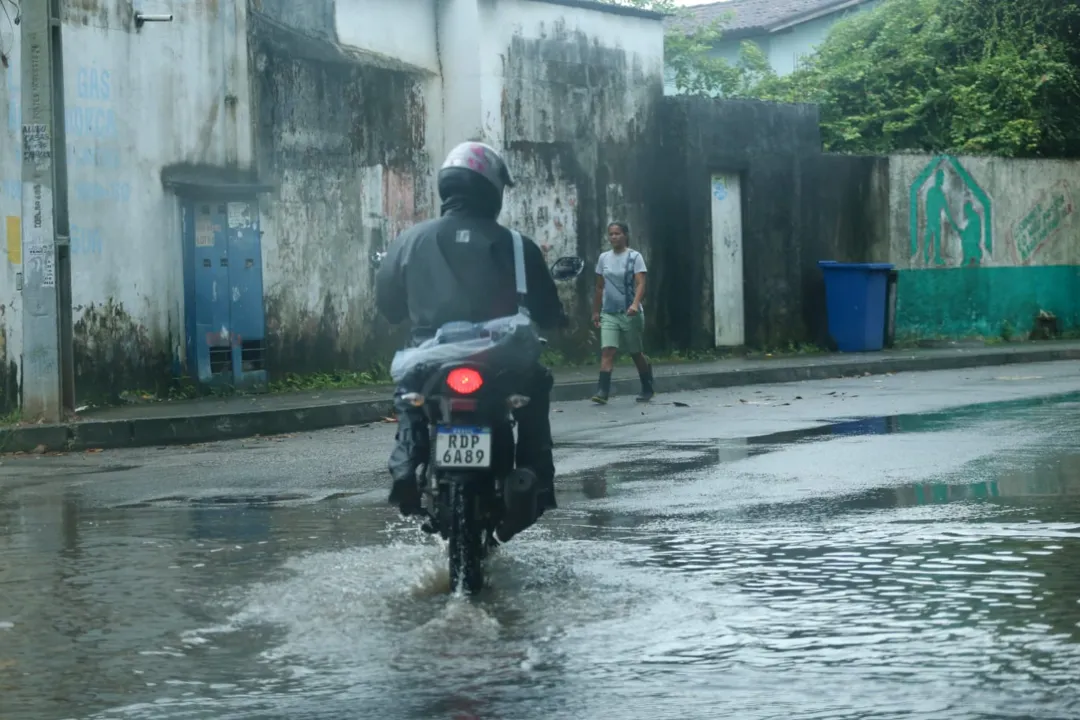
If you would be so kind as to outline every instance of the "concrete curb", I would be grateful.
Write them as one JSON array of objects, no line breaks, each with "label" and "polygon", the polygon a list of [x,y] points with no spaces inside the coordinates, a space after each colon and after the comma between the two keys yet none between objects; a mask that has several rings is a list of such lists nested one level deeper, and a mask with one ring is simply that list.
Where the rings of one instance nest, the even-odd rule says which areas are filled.
[{"label": "concrete curb", "polygon": [[[242,411],[186,417],[82,422],[63,425],[24,426],[0,430],[0,453],[47,451],[69,451],[191,444],[266,435],[313,431],[328,428],[377,422],[392,412],[392,403],[389,399],[342,402],[295,409]],[[702,371],[656,376],[656,391],[663,393],[693,390],[840,378],[856,375],[960,369],[1080,359],[1080,348],[1044,348],[1019,350],[971,352],[923,357],[882,356],[793,366],[780,364],[770,367]],[[595,381],[556,384],[551,395],[554,402],[586,400],[595,390]],[[613,381],[613,390],[619,394],[632,395],[638,391],[638,381],[631,369],[630,376]]]}]

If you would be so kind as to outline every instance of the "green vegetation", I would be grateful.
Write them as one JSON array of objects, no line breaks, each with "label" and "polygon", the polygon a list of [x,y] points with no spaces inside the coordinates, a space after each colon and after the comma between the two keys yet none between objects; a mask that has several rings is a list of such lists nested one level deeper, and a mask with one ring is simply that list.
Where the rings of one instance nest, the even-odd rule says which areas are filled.
[{"label": "green vegetation", "polygon": [[346,389],[358,388],[379,385],[386,385],[392,383],[388,367],[381,365],[376,365],[364,372],[346,371],[338,371],[327,373],[320,373],[305,375],[289,374],[279,380],[272,382],[269,387],[270,392],[276,393],[289,392]]},{"label": "green vegetation", "polygon": [[[781,79],[772,72],[756,44],[744,41],[740,60],[735,65],[709,56],[709,47],[722,36],[722,25],[667,33],[665,61],[674,72],[677,87],[685,93],[819,104],[825,149],[835,152],[882,154],[903,150],[1025,157],[1080,157],[1080,126],[1073,117],[1080,100],[1080,2],[1056,0],[887,0],[880,6],[837,23],[815,55],[798,71]],[[607,0],[679,14],[669,0]]]},{"label": "green vegetation", "polygon": [[0,416],[0,427],[12,426],[21,423],[21,410],[16,409]]},{"label": "green vegetation", "polygon": [[346,370],[307,374],[288,374],[266,385],[239,389],[227,384],[199,386],[189,378],[173,379],[166,392],[160,395],[154,392],[139,390],[122,393],[120,397],[121,404],[126,403],[134,404],[197,399],[201,397],[224,397],[270,393],[309,392],[350,389],[388,385],[392,382],[386,365],[376,364],[364,371],[352,371]]}]

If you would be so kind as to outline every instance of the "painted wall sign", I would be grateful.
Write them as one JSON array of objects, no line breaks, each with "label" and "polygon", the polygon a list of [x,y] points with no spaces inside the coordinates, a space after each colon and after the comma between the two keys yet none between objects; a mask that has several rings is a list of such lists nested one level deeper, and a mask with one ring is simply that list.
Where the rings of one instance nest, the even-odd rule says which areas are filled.
[{"label": "painted wall sign", "polygon": [[913,268],[932,268],[980,265],[993,254],[992,227],[992,204],[989,196],[954,156],[941,156],[931,160],[910,186],[909,192],[910,212],[910,254]]},{"label": "painted wall sign", "polygon": [[1017,259],[1022,264],[1027,264],[1045,246],[1059,234],[1074,209],[1074,205],[1069,184],[1066,180],[1060,180],[1047,190],[1040,194],[1033,207],[1021,217],[1013,230],[1013,236]]}]

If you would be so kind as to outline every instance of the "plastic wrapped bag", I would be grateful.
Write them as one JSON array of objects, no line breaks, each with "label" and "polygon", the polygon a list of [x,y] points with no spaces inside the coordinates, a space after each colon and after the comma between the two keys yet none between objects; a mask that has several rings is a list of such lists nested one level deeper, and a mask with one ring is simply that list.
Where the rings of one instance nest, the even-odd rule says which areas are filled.
[{"label": "plastic wrapped bag", "polygon": [[411,382],[449,362],[471,360],[491,365],[500,369],[528,371],[539,361],[543,348],[541,338],[527,315],[518,314],[481,323],[457,322],[448,323],[439,329],[434,337],[413,348],[409,348],[396,352],[389,370],[394,381],[400,384],[408,378]]}]

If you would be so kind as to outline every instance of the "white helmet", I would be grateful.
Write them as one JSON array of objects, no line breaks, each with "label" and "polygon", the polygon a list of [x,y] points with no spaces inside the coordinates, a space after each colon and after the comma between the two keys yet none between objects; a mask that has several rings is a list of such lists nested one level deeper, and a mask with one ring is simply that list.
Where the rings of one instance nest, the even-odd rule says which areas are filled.
[{"label": "white helmet", "polygon": [[448,154],[440,170],[440,174],[446,170],[457,168],[469,170],[478,174],[492,184],[501,196],[506,187],[513,187],[515,183],[504,160],[496,150],[490,146],[481,142],[467,141],[456,146]]}]

